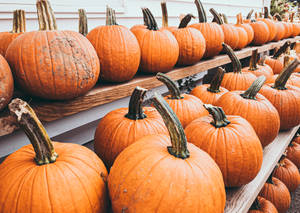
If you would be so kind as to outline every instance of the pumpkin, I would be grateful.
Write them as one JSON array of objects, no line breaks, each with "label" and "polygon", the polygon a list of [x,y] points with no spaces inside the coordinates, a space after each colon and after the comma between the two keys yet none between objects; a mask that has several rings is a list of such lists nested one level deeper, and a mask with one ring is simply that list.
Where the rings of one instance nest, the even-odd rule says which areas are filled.
[{"label": "pumpkin", "polygon": [[74,213],[79,212],[103,213],[107,211],[108,196],[106,186],[106,179],[108,174],[102,161],[98,158],[96,154],[87,148],[77,144],[52,142],[46,131],[29,105],[25,102],[19,99],[15,99],[8,105],[11,112],[28,137],[31,144],[21,148],[6,158],[0,166],[0,175],[1,179],[0,184],[0,212],[6,212],[15,213],[20,212],[24,213],[41,212],[47,213],[58,212]]},{"label": "pumpkin", "polygon": [[154,105],[163,118],[168,129],[170,136],[162,135],[156,135],[144,137],[128,147],[119,155],[111,169],[108,179],[108,185],[112,206],[113,212],[176,212],[187,213],[194,212],[197,205],[198,207],[198,213],[223,213],[226,199],[224,184],[221,171],[211,157],[206,153],[192,144],[188,143],[182,126],[172,110],[160,95],[155,94],[153,99]]},{"label": "pumpkin", "polygon": [[262,197],[258,196],[250,208],[251,209],[247,212],[250,213],[278,213],[278,212],[275,206],[269,201]]},{"label": "pumpkin", "polygon": [[209,10],[213,16],[216,23],[220,25],[223,31],[224,35],[224,43],[225,43],[231,47],[232,49],[236,49],[238,47],[239,41],[239,35],[237,30],[236,27],[230,24],[226,23],[224,23],[219,13],[213,8],[212,8]]},{"label": "pumpkin", "polygon": [[274,13],[274,16],[277,20],[281,22],[284,27],[284,33],[283,38],[288,38],[291,34],[292,33],[291,30],[292,30],[287,22],[284,22],[281,17],[277,12],[275,15]]},{"label": "pumpkin", "polygon": [[267,26],[269,30],[269,36],[268,41],[272,41],[275,37],[277,33],[277,26],[273,20],[271,19],[269,19],[269,14],[268,7],[264,7],[264,18],[259,18],[258,21],[263,21]]},{"label": "pumpkin", "polygon": [[78,9],[79,19],[79,33],[83,35],[84,36],[86,36],[88,33],[88,27],[87,18],[86,11],[83,9]]},{"label": "pumpkin", "polygon": [[292,192],[296,191],[296,190],[300,184],[300,176],[299,171],[296,165],[291,161],[283,155],[273,172],[273,177],[275,177],[282,181],[287,187],[288,188],[290,192]]},{"label": "pumpkin", "polygon": [[108,7],[106,14],[106,26],[99,26],[90,31],[87,35],[87,37],[92,44],[94,46],[100,61],[100,65],[101,69],[100,78],[103,80],[113,82],[122,82],[127,81],[133,78],[137,71],[139,66],[141,54],[138,42],[134,35],[130,30],[123,26],[117,25],[115,16],[114,15],[112,9]]},{"label": "pumpkin", "polygon": [[12,97],[14,89],[14,82],[12,74],[9,66],[7,62],[3,56],[1,54],[0,56],[0,112],[4,107],[8,106],[7,105],[10,101]]},{"label": "pumpkin", "polygon": [[277,28],[277,32],[273,40],[274,41],[278,41],[284,38],[285,34],[285,28],[284,24],[279,21],[275,21],[276,26]]},{"label": "pumpkin", "polygon": [[259,196],[260,196],[271,202],[276,208],[278,212],[279,213],[286,213],[290,206],[291,202],[291,197],[288,189],[283,182],[282,182],[278,179],[274,177],[272,177],[272,173],[264,185],[259,194]]},{"label": "pumpkin", "polygon": [[253,28],[250,26],[251,25],[247,23],[243,23],[242,14],[240,13],[236,16],[237,18],[237,23],[235,25],[236,27],[240,27],[244,29],[246,31],[248,40],[247,43],[248,46],[252,41],[254,37],[254,33]]},{"label": "pumpkin", "polygon": [[168,26],[168,14],[167,9],[166,0],[164,0],[161,2],[162,18],[162,28],[160,29],[169,30],[171,32],[172,32],[178,28],[174,26]]},{"label": "pumpkin", "polygon": [[186,28],[187,25],[190,21],[192,17],[195,17],[191,14],[187,14],[181,21],[179,27],[173,30],[172,32],[176,39],[178,43],[179,47],[179,55],[177,63],[177,65],[190,65],[195,64],[195,63],[200,61],[204,54],[206,46],[205,40],[201,32],[193,28],[187,27]]},{"label": "pumpkin", "polygon": [[225,94],[217,101],[216,105],[222,107],[226,114],[235,115],[241,116],[247,120],[251,124],[260,140],[263,147],[264,147],[271,143],[277,136],[279,131],[280,125],[280,120],[279,115],[275,107],[262,95],[258,93],[265,81],[265,77],[260,75],[246,91],[231,91]]},{"label": "pumpkin", "polygon": [[259,92],[264,96],[274,105],[278,112],[280,117],[280,130],[284,130],[289,129],[299,124],[300,124],[300,107],[299,109],[300,101],[300,89],[294,86],[286,85],[286,83],[294,69],[295,69],[300,62],[296,59],[288,65],[276,79],[274,84],[266,84]]},{"label": "pumpkin", "polygon": [[286,155],[288,159],[296,165],[299,170],[300,166],[300,144],[297,143],[293,141],[291,141],[287,148],[287,150]]},{"label": "pumpkin", "polygon": [[179,54],[179,47],[175,37],[167,30],[159,30],[156,22],[152,14],[149,9],[143,8],[142,10],[145,17],[146,22],[147,26],[147,29],[141,28],[137,28],[131,29],[138,41],[140,46],[141,54],[140,71],[148,73],[167,72],[171,70],[177,62]]},{"label": "pumpkin", "polygon": [[292,27],[292,35],[290,36],[294,37],[298,36],[300,31],[300,27],[299,23],[295,22],[294,21],[294,17],[295,13],[292,13],[291,15],[291,19],[290,21],[292,25],[293,29]]},{"label": "pumpkin", "polygon": [[248,183],[256,177],[261,167],[263,156],[262,146],[252,126],[246,120],[239,116],[226,116],[222,108],[206,104],[204,105],[211,115],[212,116],[207,116],[201,117],[191,122],[185,129],[187,140],[208,153],[215,161],[221,169],[226,187],[234,187],[241,186]]},{"label": "pumpkin", "polygon": [[165,99],[169,106],[170,106],[177,116],[183,127],[187,125],[192,121],[197,118],[203,116],[208,115],[208,113],[203,106],[203,102],[198,98],[195,96],[188,94],[181,94],[181,93],[175,82],[170,79],[167,75],[160,73],[159,72],[156,76],[157,79],[162,82],[166,85],[169,91],[169,95],[166,96]]},{"label": "pumpkin", "polygon": [[139,87],[136,87],[132,94],[130,99],[128,108],[120,108],[112,111],[105,115],[100,121],[97,127],[95,134],[94,145],[94,149],[97,154],[104,162],[107,166],[107,168],[110,168],[116,158],[124,149],[137,140],[143,137],[148,135],[161,134],[168,134],[162,119],[157,111],[152,107],[142,107],[143,98],[145,95],[147,90]]},{"label": "pumpkin", "polygon": [[100,70],[99,61],[97,54],[93,47],[87,39],[79,33],[72,31],[60,31],[56,30],[56,23],[51,6],[47,0],[37,0],[37,7],[40,29],[39,31],[26,32],[16,38],[8,47],[5,57],[10,65],[16,80],[21,89],[27,92],[31,95],[47,99],[61,100],[74,98],[84,94],[92,88],[97,82]]},{"label": "pumpkin", "polygon": [[262,21],[256,20],[250,23],[250,24],[253,29],[254,33],[254,37],[252,43],[255,45],[260,45],[264,44],[269,41],[270,34],[269,29],[267,24]]},{"label": "pumpkin", "polygon": [[207,18],[202,4],[199,0],[195,0],[195,3],[197,7],[199,20],[199,23],[193,24],[189,26],[195,28],[201,32],[204,37],[206,41],[206,49],[205,51],[204,58],[209,58],[217,55],[221,52],[223,48],[222,46],[222,42],[224,42],[224,34],[222,29],[221,26],[216,23],[207,23]]},{"label": "pumpkin", "polygon": [[9,45],[13,40],[26,31],[26,27],[25,20],[26,20],[25,15],[25,11],[23,10],[15,10],[13,13],[13,27],[12,31],[8,32],[0,32],[0,54],[3,56],[5,56],[6,51]]},{"label": "pumpkin", "polygon": [[232,63],[233,68],[233,72],[229,72],[225,73],[223,80],[221,83],[221,86],[229,90],[229,91],[236,90],[246,90],[253,82],[256,78],[257,77],[253,74],[248,72],[242,72],[242,69],[241,64],[239,60],[232,49],[227,45],[223,43],[223,47],[226,53],[229,57]]},{"label": "pumpkin", "polygon": [[225,70],[220,67],[219,67],[215,75],[210,84],[203,84],[196,87],[192,90],[190,94],[195,96],[199,98],[199,99],[203,101],[203,103],[215,105],[217,101],[221,96],[227,92],[228,92],[228,90],[220,86],[221,83],[223,79],[225,72]]}]

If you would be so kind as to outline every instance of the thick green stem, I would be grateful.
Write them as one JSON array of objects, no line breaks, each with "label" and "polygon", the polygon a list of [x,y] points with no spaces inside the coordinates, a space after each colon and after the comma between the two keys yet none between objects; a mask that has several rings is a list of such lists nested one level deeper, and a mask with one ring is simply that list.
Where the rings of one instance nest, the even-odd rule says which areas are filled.
[{"label": "thick green stem", "polygon": [[195,0],[194,2],[196,5],[198,13],[199,23],[206,23],[207,21],[207,17],[203,6],[200,0]]},{"label": "thick green stem", "polygon": [[53,10],[51,7],[50,2],[49,4],[48,0],[38,0],[36,4],[37,9],[38,21],[39,25],[39,29],[40,31],[45,30],[57,30],[57,26],[56,21]]},{"label": "thick green stem", "polygon": [[254,71],[258,69],[257,66],[257,61],[258,49],[256,49],[252,51],[252,53],[250,61],[249,70]]},{"label": "thick green stem", "polygon": [[214,127],[218,128],[225,127],[229,124],[230,124],[230,122],[227,118],[222,108],[220,107],[214,106],[210,104],[205,104],[203,105],[209,113],[213,117],[213,121],[211,123]]},{"label": "thick green stem", "polygon": [[137,120],[146,118],[147,116],[144,114],[142,105],[143,103],[144,97],[147,91],[146,89],[140,87],[136,87],[133,92],[130,99],[129,103],[128,112],[125,116],[127,118],[133,120]]},{"label": "thick green stem", "polygon": [[154,94],[153,103],[155,107],[162,117],[167,128],[169,132],[170,137],[172,146],[167,147],[168,150],[170,154],[178,158],[184,159],[189,158],[190,154],[187,148],[187,140],[185,135],[184,130],[179,120],[173,111],[163,98],[158,94],[155,92]]},{"label": "thick green stem", "polygon": [[241,63],[235,54],[232,48],[228,45],[224,43],[222,43],[223,49],[224,49],[226,54],[228,55],[231,60],[233,68],[233,72],[236,73],[241,73],[242,66]]},{"label": "thick green stem", "polygon": [[246,19],[251,19],[251,17],[254,11],[252,8],[249,13],[247,15]]},{"label": "thick green stem", "polygon": [[209,10],[213,16],[216,23],[218,23],[220,25],[224,24],[224,23],[220,15],[214,8],[210,8],[210,10]]},{"label": "thick green stem", "polygon": [[13,11],[13,28],[11,32],[12,33],[22,33],[26,31],[26,24],[25,11],[23,10],[17,10]]},{"label": "thick green stem", "polygon": [[285,86],[289,78],[293,72],[297,67],[299,63],[298,59],[294,59],[288,66],[284,68],[284,69],[278,76],[275,81],[273,88],[280,90],[283,90],[288,89]]},{"label": "thick green stem", "polygon": [[26,102],[22,100],[17,98],[17,99],[12,100],[9,106],[10,113],[15,117],[18,123],[22,128],[26,134],[30,141],[33,147],[36,154],[35,159],[37,165],[42,165],[51,163],[55,162],[58,156],[54,149],[53,145],[46,131],[33,110]]},{"label": "thick green stem", "polygon": [[165,0],[161,2],[162,18],[162,27],[168,27],[168,14],[167,9],[166,2]]},{"label": "thick green stem", "polygon": [[187,27],[187,26],[193,17],[194,18],[196,17],[191,14],[188,14],[184,16],[181,20],[178,28],[183,28]]},{"label": "thick green stem", "polygon": [[266,80],[266,78],[263,74],[262,76],[259,76],[245,92],[241,94],[242,97],[246,99],[249,99],[256,100],[256,96],[257,94],[260,90],[264,84]]},{"label": "thick green stem", "polygon": [[169,91],[171,97],[169,98],[172,99],[182,99],[181,93],[178,87],[175,82],[166,75],[162,73],[157,73],[156,78],[160,81],[164,83],[167,87]]},{"label": "thick green stem", "polygon": [[157,23],[153,15],[149,9],[147,8],[143,8],[142,11],[143,9],[146,16],[146,18],[147,24],[146,22],[147,29],[152,30],[159,30],[157,24]]},{"label": "thick green stem", "polygon": [[284,42],[286,43],[278,49],[274,54],[272,58],[274,59],[278,59],[285,51],[286,53],[286,51],[291,44],[291,43],[290,41],[286,41],[288,42]]},{"label": "thick green stem", "polygon": [[219,89],[225,73],[225,70],[223,68],[219,67],[218,67],[217,71],[214,77],[211,82],[209,88],[208,86],[207,91],[214,93],[219,93],[220,91],[220,89]]},{"label": "thick green stem", "polygon": [[255,200],[253,203],[250,208],[250,210],[261,210],[261,206],[259,202],[259,201],[257,196]]},{"label": "thick green stem", "polygon": [[84,36],[86,36],[88,33],[88,27],[87,18],[86,11],[83,9],[78,9],[79,17],[79,33],[83,35]]}]

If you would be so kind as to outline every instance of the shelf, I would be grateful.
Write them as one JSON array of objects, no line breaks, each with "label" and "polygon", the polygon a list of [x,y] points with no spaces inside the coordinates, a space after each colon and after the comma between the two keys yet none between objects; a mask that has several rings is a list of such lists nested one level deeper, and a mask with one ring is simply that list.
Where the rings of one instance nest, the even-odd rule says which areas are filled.
[{"label": "shelf", "polygon": [[269,176],[287,147],[289,143],[292,139],[298,130],[299,126],[297,126],[287,131],[283,131],[279,133],[279,134],[271,144],[264,148],[263,157],[263,161],[262,166],[260,171],[254,180],[248,184],[238,188],[230,189],[226,189],[227,198],[226,205],[224,213],[247,213],[252,204],[266,181]]}]

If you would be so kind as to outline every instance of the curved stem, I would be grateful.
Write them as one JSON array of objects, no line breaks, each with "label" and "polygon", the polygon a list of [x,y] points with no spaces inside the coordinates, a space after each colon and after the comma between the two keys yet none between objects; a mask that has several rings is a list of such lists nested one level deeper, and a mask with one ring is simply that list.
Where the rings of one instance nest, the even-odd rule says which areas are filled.
[{"label": "curved stem", "polygon": [[187,140],[185,135],[184,130],[179,120],[173,111],[163,98],[155,92],[154,95],[153,99],[153,103],[155,107],[162,117],[167,128],[169,132],[170,137],[172,146],[167,147],[169,153],[174,156],[178,158],[184,159],[189,158],[190,154],[187,148]]},{"label": "curved stem", "polygon": [[23,10],[17,10],[13,11],[13,28],[11,32],[12,33],[22,33],[26,31],[26,24],[25,11]]},{"label": "curved stem", "polygon": [[286,51],[291,44],[291,43],[292,42],[288,41],[284,43],[284,45],[279,48],[274,54],[272,58],[276,59],[280,57],[285,51],[286,53]]},{"label": "curved stem", "polygon": [[79,33],[83,35],[84,36],[86,36],[88,33],[88,26],[86,12],[84,9],[78,9],[79,17]]},{"label": "curved stem", "polygon": [[288,66],[283,69],[283,70],[278,76],[275,81],[273,88],[280,90],[285,90],[286,88],[285,86],[289,78],[293,72],[297,67],[299,63],[298,59],[294,59]]},{"label": "curved stem", "polygon": [[258,69],[257,66],[257,59],[258,49],[256,49],[252,51],[252,54],[250,60],[249,70],[254,71]]},{"label": "curved stem", "polygon": [[256,96],[257,94],[264,84],[266,80],[266,78],[263,74],[262,76],[258,77],[252,84],[245,92],[241,94],[242,97],[246,99],[251,99],[256,100]]},{"label": "curved stem", "polygon": [[212,14],[216,23],[218,23],[220,25],[224,24],[224,23],[220,15],[214,8],[210,8],[210,10],[209,10]]},{"label": "curved stem", "polygon": [[167,87],[169,91],[171,96],[170,99],[182,99],[180,90],[179,89],[174,81],[172,80],[166,75],[162,73],[157,73],[156,78],[160,81],[164,83]]},{"label": "curved stem", "polygon": [[265,19],[269,18],[269,12],[268,7],[264,7],[264,18],[267,18]]},{"label": "curved stem", "polygon": [[149,21],[147,15],[145,11],[145,8],[142,8],[143,17],[144,25],[147,26],[149,26],[147,24]]},{"label": "curved stem", "polygon": [[51,7],[50,2],[49,4],[48,0],[38,0],[36,4],[38,17],[39,26],[39,30],[41,31],[44,30],[57,30],[57,26],[56,21],[53,10]]},{"label": "curved stem", "polygon": [[254,11],[252,8],[249,13],[247,15],[246,19],[251,19],[251,17]]},{"label": "curved stem", "polygon": [[166,1],[164,0],[161,2],[162,18],[162,27],[168,27],[168,14],[167,10]]},{"label": "curved stem", "polygon": [[30,141],[33,147],[36,154],[35,161],[38,165],[42,165],[51,163],[55,162],[58,156],[54,149],[53,145],[46,131],[33,110],[26,102],[20,99],[16,98],[16,99],[12,100],[9,106],[10,113],[15,117],[18,123],[22,128],[26,134]]},{"label": "curved stem", "polygon": [[147,91],[146,89],[140,87],[136,87],[133,92],[130,99],[129,103],[128,112],[125,116],[127,118],[133,120],[137,120],[146,118],[146,116],[143,112],[142,104],[144,99],[144,97]]},{"label": "curved stem", "polygon": [[205,23],[207,22],[207,18],[206,13],[202,4],[200,0],[195,0],[194,2],[196,5],[198,13],[199,23]]},{"label": "curved stem", "polygon": [[215,75],[210,84],[210,85],[207,89],[207,91],[214,93],[219,93],[220,91],[219,89],[225,73],[225,70],[222,68],[220,67],[219,66]]},{"label": "curved stem", "polygon": [[191,14],[188,14],[184,16],[185,17],[181,19],[180,23],[178,28],[183,28],[187,27],[188,23],[190,22],[192,18],[194,18],[196,17]]},{"label": "curved stem", "polygon": [[275,15],[274,13],[274,17],[279,21],[282,21],[282,16],[281,18],[280,14],[276,13]]},{"label": "curved stem", "polygon": [[236,73],[241,73],[242,66],[239,60],[230,46],[224,43],[222,43],[223,49],[224,49],[226,54],[228,55],[231,60],[233,68],[233,72]]},{"label": "curved stem", "polygon": [[226,14],[222,13],[223,21],[225,24],[228,24],[228,18]]},{"label": "curved stem", "polygon": [[213,121],[211,123],[214,127],[218,128],[225,127],[229,124],[230,124],[230,122],[227,118],[222,108],[220,107],[214,106],[210,104],[205,104],[203,105],[205,108],[213,118]]},{"label": "curved stem", "polygon": [[144,11],[147,17],[147,21],[148,21],[146,24],[147,28],[150,30],[158,30],[157,22],[156,21],[153,15],[149,9],[148,8],[144,8]]},{"label": "curved stem", "polygon": [[253,203],[250,208],[250,210],[260,210],[261,208],[261,206],[259,202],[258,197],[256,197],[255,201]]}]

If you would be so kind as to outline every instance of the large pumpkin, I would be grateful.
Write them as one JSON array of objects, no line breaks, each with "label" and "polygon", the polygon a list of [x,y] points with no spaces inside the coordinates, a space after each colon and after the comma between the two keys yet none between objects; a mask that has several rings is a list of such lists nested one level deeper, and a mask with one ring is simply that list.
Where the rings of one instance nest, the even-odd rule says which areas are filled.
[{"label": "large pumpkin", "polygon": [[262,21],[256,20],[250,23],[250,24],[254,31],[254,37],[252,43],[255,45],[260,45],[264,44],[269,41],[270,34],[269,29],[267,24]]},{"label": "large pumpkin", "polygon": [[221,26],[216,23],[207,23],[207,18],[202,4],[199,0],[195,0],[195,3],[197,7],[199,19],[199,23],[193,24],[189,26],[197,29],[201,32],[204,37],[206,41],[206,50],[204,56],[205,58],[209,58],[218,55],[222,50],[222,42],[224,42],[224,34],[222,29]]},{"label": "large pumpkin", "polygon": [[100,65],[101,69],[100,77],[102,80],[114,82],[122,82],[127,81],[133,78],[137,71],[140,63],[140,59],[141,55],[139,44],[133,33],[125,27],[116,23],[116,19],[111,8],[107,8],[106,17],[106,26],[99,26],[90,31],[86,36],[94,47],[96,51],[100,61]]},{"label": "large pumpkin", "polygon": [[26,31],[26,27],[25,20],[26,22],[25,15],[25,11],[23,10],[15,10],[13,13],[13,27],[12,31],[8,32],[0,32],[0,54],[3,56],[5,56],[6,51],[9,45],[13,40]]},{"label": "large pumpkin", "polygon": [[52,142],[45,130],[33,111],[27,103],[19,99],[15,99],[10,103],[9,108],[19,124],[23,128],[32,145],[26,145],[6,158],[0,166],[0,212],[21,213],[33,213],[37,212],[50,213],[54,212],[75,213],[79,212],[102,213],[108,212],[107,210],[108,198],[106,186],[106,181],[108,174],[104,165],[94,152],[85,147],[76,144],[66,143]]},{"label": "large pumpkin", "polygon": [[250,213],[278,213],[278,212],[275,206],[269,201],[262,197],[258,196],[250,208],[251,209],[247,212]]},{"label": "large pumpkin", "polygon": [[256,78],[257,77],[253,74],[248,72],[242,72],[242,68],[241,64],[239,60],[232,49],[227,45],[223,43],[223,47],[226,53],[229,57],[232,63],[233,69],[233,70],[234,71],[225,73],[223,80],[221,83],[221,86],[229,90],[229,91],[236,90],[244,90],[248,89],[251,84],[253,83]]},{"label": "large pumpkin", "polygon": [[221,171],[213,160],[209,155],[192,144],[187,142],[182,126],[172,110],[160,95],[155,94],[153,100],[155,106],[163,118],[171,136],[161,135],[147,136],[139,140],[125,149],[117,158],[110,172],[108,179],[108,185],[112,206],[113,212],[173,212],[190,213],[195,211],[196,205],[199,213],[223,213],[225,205],[225,189]]},{"label": "large pumpkin", "polygon": [[7,62],[3,56],[1,54],[0,57],[0,111],[9,103],[12,97],[14,89],[14,82],[12,74],[9,66]]},{"label": "large pumpkin", "polygon": [[107,166],[108,169],[112,166],[115,159],[124,149],[137,140],[143,137],[148,135],[161,134],[168,134],[162,119],[158,112],[152,107],[142,107],[143,98],[147,90],[137,87],[133,92],[129,102],[129,107],[117,109],[110,112],[102,118],[98,125],[95,133],[94,146],[95,151],[98,155],[104,162]]},{"label": "large pumpkin", "polygon": [[37,7],[40,27],[39,31],[26,32],[16,38],[9,46],[5,56],[13,71],[17,83],[22,89],[32,95],[47,99],[53,99],[57,100],[70,99],[82,95],[91,89],[97,82],[100,70],[99,61],[97,54],[93,47],[87,39],[79,33],[72,31],[60,31],[56,30],[56,24],[52,9],[47,0],[37,0]]},{"label": "large pumpkin", "polygon": [[139,43],[141,50],[141,61],[139,69],[143,72],[151,73],[164,72],[168,72],[173,68],[177,61],[179,54],[179,47],[175,37],[169,31],[164,29],[160,30],[158,29],[157,24],[152,14],[149,9],[143,7],[143,13],[146,18],[147,22],[147,29],[143,28],[132,28],[131,30],[136,37]]},{"label": "large pumpkin", "polygon": [[248,183],[256,177],[261,167],[263,156],[262,146],[252,126],[246,120],[239,116],[226,116],[222,109],[222,108],[209,105],[204,105],[212,116],[207,116],[201,117],[191,122],[185,129],[187,140],[206,152],[216,161],[222,172],[224,180],[225,186],[230,187],[234,187],[241,186]]},{"label": "large pumpkin", "polygon": [[299,170],[300,166],[300,144],[296,143],[295,141],[291,141],[287,148],[286,154],[287,158],[291,161],[296,165]]},{"label": "large pumpkin", "polygon": [[243,23],[242,14],[240,13],[236,16],[237,18],[237,23],[235,25],[236,27],[240,27],[244,29],[246,31],[248,40],[247,43],[248,46],[252,41],[254,37],[254,33],[253,29],[250,25],[249,23]]}]

